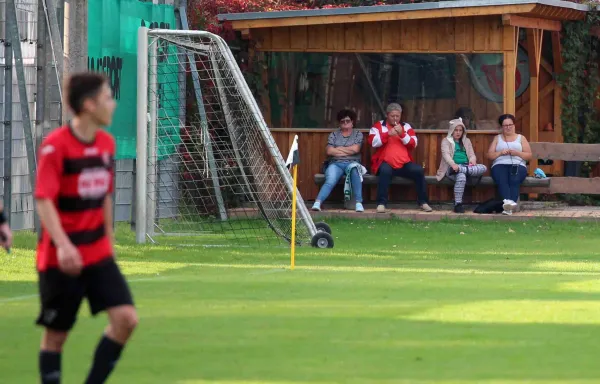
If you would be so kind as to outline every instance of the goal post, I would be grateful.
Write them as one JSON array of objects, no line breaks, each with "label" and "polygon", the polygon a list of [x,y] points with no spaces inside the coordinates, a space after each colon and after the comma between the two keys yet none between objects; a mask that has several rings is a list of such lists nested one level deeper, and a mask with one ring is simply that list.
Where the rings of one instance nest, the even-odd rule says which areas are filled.
[{"label": "goal post", "polygon": [[[276,143],[230,49],[221,37],[205,31],[148,29],[142,26],[138,33],[138,79],[136,193],[136,242],[142,243],[157,236],[175,235],[196,238],[206,235],[221,235],[223,241],[262,245],[266,243],[291,241],[291,223],[293,180]],[[315,223],[297,190],[297,225],[296,244],[323,247],[334,246],[328,225]],[[183,92],[186,106],[181,106]],[[185,107],[185,114],[178,113]]]},{"label": "goal post", "polygon": [[148,29],[141,27],[138,31],[137,68],[137,102],[136,121],[137,125],[136,130],[136,155],[137,159],[136,164],[136,196],[134,196],[137,203],[135,214],[136,243],[144,243],[146,240],[146,208],[139,205],[144,205],[146,193],[147,158],[148,160],[147,147],[148,140],[147,133],[147,124],[148,120],[147,116],[148,94],[148,57],[149,49],[147,45],[148,37]]}]

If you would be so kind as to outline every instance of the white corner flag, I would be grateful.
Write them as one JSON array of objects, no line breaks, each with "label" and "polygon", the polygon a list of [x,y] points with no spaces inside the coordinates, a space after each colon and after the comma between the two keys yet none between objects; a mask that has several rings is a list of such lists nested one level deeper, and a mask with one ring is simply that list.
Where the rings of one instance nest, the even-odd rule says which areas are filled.
[{"label": "white corner flag", "polygon": [[296,134],[285,164],[289,169],[293,169],[292,174],[293,179],[292,200],[291,234],[291,269],[293,270],[295,266],[296,221],[297,197],[297,177],[298,169],[297,165],[300,161],[299,157],[298,142],[298,137]]},{"label": "white corner flag", "polygon": [[286,167],[290,168],[297,164],[299,164],[300,160],[299,158],[298,141],[298,137],[296,134],[285,164],[287,166]]}]

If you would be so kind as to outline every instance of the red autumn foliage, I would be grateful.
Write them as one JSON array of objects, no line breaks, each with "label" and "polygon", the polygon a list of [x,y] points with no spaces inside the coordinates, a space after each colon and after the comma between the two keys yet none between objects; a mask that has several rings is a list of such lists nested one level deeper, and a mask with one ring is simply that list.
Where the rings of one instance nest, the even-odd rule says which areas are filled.
[{"label": "red autumn foliage", "polygon": [[192,0],[188,2],[189,23],[192,29],[203,29],[220,35],[230,41],[234,36],[233,31],[229,23],[223,23],[221,25],[217,19],[217,14],[234,13],[261,12],[270,11],[292,10],[305,9],[305,7],[293,0]]}]

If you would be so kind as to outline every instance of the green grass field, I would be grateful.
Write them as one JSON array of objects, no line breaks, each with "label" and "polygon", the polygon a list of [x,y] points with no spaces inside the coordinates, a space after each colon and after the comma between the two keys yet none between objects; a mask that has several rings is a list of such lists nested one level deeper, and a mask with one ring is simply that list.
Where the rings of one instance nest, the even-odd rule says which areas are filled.
[{"label": "green grass field", "polygon": [[[331,221],[337,246],[332,250],[298,249],[296,270],[289,271],[289,251],[284,249],[185,247],[185,239],[176,238],[156,246],[136,246],[132,233],[124,226],[118,230],[118,261],[130,280],[141,321],[110,382],[115,383],[417,383],[600,383],[600,224],[529,221],[525,223],[494,223],[467,221],[424,223],[397,221]],[[41,330],[33,325],[38,309],[33,247],[36,241],[34,234],[18,234],[12,255],[0,255],[0,383],[37,383],[37,351]],[[63,355],[63,383],[82,383],[106,317],[91,318],[85,304]]]}]

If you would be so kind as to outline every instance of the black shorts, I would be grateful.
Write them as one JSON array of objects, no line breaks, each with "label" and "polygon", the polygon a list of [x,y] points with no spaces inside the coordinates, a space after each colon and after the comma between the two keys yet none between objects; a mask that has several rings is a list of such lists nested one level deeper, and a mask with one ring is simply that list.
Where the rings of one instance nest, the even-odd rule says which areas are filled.
[{"label": "black shorts", "polygon": [[70,276],[62,272],[56,267],[43,272],[39,272],[39,287],[41,302],[41,311],[36,324],[58,331],[69,331],[75,323],[81,303],[86,296],[90,307],[91,314],[95,315],[104,310],[121,305],[133,305],[133,299],[126,281],[113,258],[110,258],[84,268],[79,276]]}]

